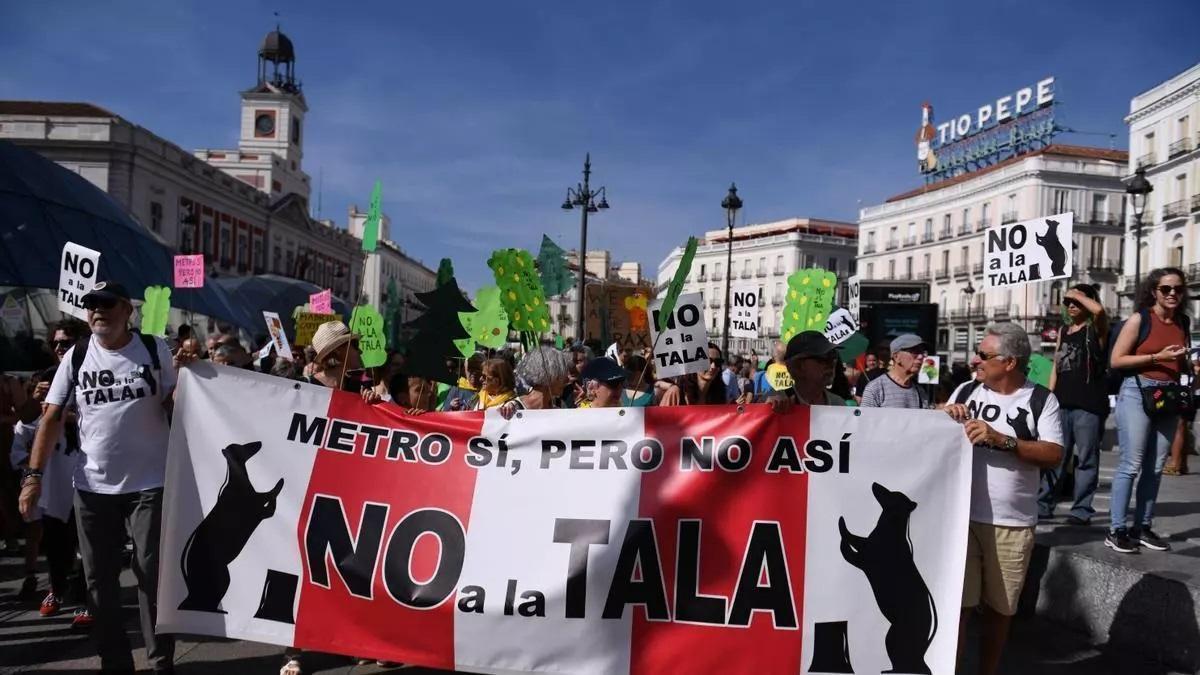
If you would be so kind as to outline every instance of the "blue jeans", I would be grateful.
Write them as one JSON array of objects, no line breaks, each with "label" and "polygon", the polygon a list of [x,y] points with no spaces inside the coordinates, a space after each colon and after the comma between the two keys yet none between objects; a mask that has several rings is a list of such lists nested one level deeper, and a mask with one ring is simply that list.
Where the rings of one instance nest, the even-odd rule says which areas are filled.
[{"label": "blue jeans", "polygon": [[1118,441],[1120,448],[1120,459],[1113,479],[1111,501],[1111,529],[1116,530],[1126,527],[1127,514],[1135,477],[1141,476],[1137,480],[1136,501],[1132,530],[1150,529],[1162,473],[1178,423],[1178,415],[1172,415],[1150,418],[1145,414],[1137,379],[1146,385],[1165,384],[1151,379],[1130,377],[1122,382],[1117,400]]},{"label": "blue jeans", "polygon": [[1038,497],[1040,516],[1053,516],[1059,484],[1073,454],[1076,459],[1074,478],[1074,501],[1069,515],[1089,522],[1095,512],[1092,503],[1099,479],[1099,455],[1102,419],[1099,415],[1080,409],[1062,409],[1060,413],[1063,437],[1063,459],[1058,467],[1042,471]]}]

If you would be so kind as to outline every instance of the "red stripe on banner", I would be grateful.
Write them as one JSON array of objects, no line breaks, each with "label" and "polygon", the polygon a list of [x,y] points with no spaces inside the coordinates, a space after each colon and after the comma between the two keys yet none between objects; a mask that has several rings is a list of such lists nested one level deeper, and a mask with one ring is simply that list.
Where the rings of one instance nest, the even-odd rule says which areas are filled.
[{"label": "red stripe on banner", "polygon": [[[335,391],[329,407],[329,426],[314,466],[298,532],[304,572],[295,636],[297,647],[441,668],[454,667],[454,618],[458,573],[453,573],[448,595],[442,601],[438,573],[454,572],[450,554],[455,545],[423,531],[444,527],[451,531],[460,527],[464,546],[474,492],[476,471],[463,461],[468,440],[481,432],[483,413],[432,414],[410,417],[391,404],[367,406],[357,396]],[[328,572],[328,588],[314,580],[312,572],[321,573],[321,563],[309,560],[305,537],[311,522],[331,522],[348,531],[355,555],[372,544],[358,536],[374,522],[379,536],[378,552],[373,561],[366,555],[349,562],[349,582],[338,570],[332,548],[326,549],[324,565]],[[335,423],[336,419],[353,425],[368,425],[392,433],[395,429],[415,432],[420,438],[406,447],[395,446],[393,435],[379,440],[373,456],[364,453],[366,428],[359,426],[353,435],[354,453],[340,452],[329,448],[345,444],[347,425]],[[371,577],[369,594],[359,582],[358,593],[352,593],[355,570]],[[448,438],[453,449],[449,457],[439,462],[440,442],[434,433]],[[341,497],[346,526],[335,508],[329,508],[332,497]],[[314,515],[314,503],[322,501],[324,521]],[[425,609],[402,604],[396,594],[418,605],[433,604]],[[344,565],[352,551],[342,548]],[[405,454],[412,453],[418,461],[404,461]],[[390,444],[396,459],[387,457]]]},{"label": "red stripe on banner", "polygon": [[[646,408],[645,433],[662,441],[665,453],[664,466],[642,478],[639,515],[653,520],[672,621],[650,621],[641,606],[628,608],[634,615],[630,673],[707,672],[800,672],[802,640],[807,500],[807,473],[766,472],[776,435],[792,437],[801,456],[809,434],[809,410],[802,406],[787,415],[779,415],[758,404],[741,413],[715,414],[717,407]],[[745,627],[704,624],[717,617],[727,622],[736,606],[743,614],[752,595],[741,593],[741,604],[733,599],[743,565],[748,566],[755,584],[772,585],[759,561],[772,557],[764,554],[747,564],[744,560],[756,521],[760,521],[758,542],[782,539],[796,628],[775,628],[775,613],[752,611]],[[748,465],[740,471],[681,469],[681,438],[685,429],[699,442],[704,435],[712,438],[715,456],[722,440],[740,436],[752,443],[753,451]],[[684,588],[676,589],[677,573],[681,534],[694,542],[694,520],[699,520],[698,596],[723,597],[723,617],[717,600],[700,598],[687,609],[679,605]]]}]

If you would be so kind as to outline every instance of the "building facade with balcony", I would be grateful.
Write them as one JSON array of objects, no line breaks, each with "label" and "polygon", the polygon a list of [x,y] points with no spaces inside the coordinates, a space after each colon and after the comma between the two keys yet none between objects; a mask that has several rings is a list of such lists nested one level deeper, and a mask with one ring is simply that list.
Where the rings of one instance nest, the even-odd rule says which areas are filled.
[{"label": "building facade with balcony", "polygon": [[[1200,285],[1200,63],[1132,98],[1129,115],[1124,119],[1130,130],[1128,175],[1141,167],[1154,190],[1148,196],[1142,220],[1140,267],[1143,274],[1156,267],[1173,266],[1183,268],[1193,289],[1193,298],[1200,297],[1194,290]],[[1133,213],[1131,208],[1126,220],[1127,228],[1124,291],[1132,292],[1135,268],[1133,257],[1137,243]],[[1192,316],[1200,306],[1193,299]]]},{"label": "building facade with balcony", "polygon": [[[931,302],[939,303],[942,319],[938,350],[961,356],[990,321],[1018,321],[1031,334],[1038,334],[1058,314],[1062,293],[1075,283],[1099,284],[1103,303],[1115,307],[1121,262],[1124,185],[1122,180],[1129,154],[1121,151],[1056,144],[1029,153],[1015,156],[987,167],[915,189],[860,210],[858,271],[863,279],[929,282]],[[1073,277],[994,291],[985,288],[984,267],[985,232],[994,225],[1067,212],[1075,212]]]},{"label": "building facade with balcony", "polygon": [[[651,292],[647,280],[642,277],[640,263],[631,261],[613,262],[611,251],[602,249],[588,250],[585,260],[585,284],[606,284],[644,288],[648,297]],[[566,266],[572,277],[572,286],[564,293],[546,298],[547,308],[551,316],[552,332],[565,338],[576,338],[577,280],[579,265],[579,255],[577,250],[567,250],[565,254]]]},{"label": "building facade with balcony", "polygon": [[[187,151],[149,130],[91,103],[18,101],[0,101],[0,137],[31,149],[76,172],[107,193],[150,232],[178,252],[204,254],[209,275],[237,276],[270,272],[310,281],[346,298],[359,286],[363,258],[360,241],[330,222],[314,220],[309,216],[307,178],[300,166],[299,120],[307,109],[293,72],[294,54],[290,41],[276,31],[268,35],[259,54],[259,83],[242,96],[243,129],[238,151]],[[257,174],[237,162],[279,167]],[[257,116],[264,118],[248,127],[244,118]]]},{"label": "building facade with balcony", "polygon": [[[731,351],[748,351],[753,348],[761,354],[767,353],[771,341],[779,338],[781,314],[787,287],[787,277],[799,268],[819,267],[835,273],[841,280],[855,274],[858,242],[858,228],[854,223],[810,218],[793,218],[774,222],[734,227],[733,234],[732,270],[725,269],[729,239],[727,228],[706,232],[699,243],[683,293],[701,293],[704,302],[708,335],[718,343],[724,326],[725,275],[732,274],[734,288],[745,285],[757,287],[762,314],[760,323],[762,335],[758,341],[730,340]],[[664,294],[678,267],[683,251],[681,246],[673,249],[658,266],[656,291],[659,296]]]}]

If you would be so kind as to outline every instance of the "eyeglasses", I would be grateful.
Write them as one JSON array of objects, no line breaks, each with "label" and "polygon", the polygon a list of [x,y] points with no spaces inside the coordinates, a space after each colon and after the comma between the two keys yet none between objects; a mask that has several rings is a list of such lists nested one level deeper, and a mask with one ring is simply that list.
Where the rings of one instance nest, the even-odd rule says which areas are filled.
[{"label": "eyeglasses", "polygon": [[1168,285],[1159,285],[1156,290],[1161,294],[1165,296],[1173,295],[1182,296],[1185,290],[1185,286],[1179,285],[1174,286]]},{"label": "eyeglasses", "polygon": [[67,350],[76,343],[72,340],[56,340],[52,342],[53,347],[57,350]]},{"label": "eyeglasses", "polygon": [[989,354],[983,351],[977,350],[974,354],[982,361],[988,361],[994,359],[998,357],[1002,357],[1004,356],[998,353]]},{"label": "eyeglasses", "polygon": [[118,301],[112,298],[85,298],[82,303],[85,310],[93,311],[97,309],[106,310],[111,310],[116,306]]}]

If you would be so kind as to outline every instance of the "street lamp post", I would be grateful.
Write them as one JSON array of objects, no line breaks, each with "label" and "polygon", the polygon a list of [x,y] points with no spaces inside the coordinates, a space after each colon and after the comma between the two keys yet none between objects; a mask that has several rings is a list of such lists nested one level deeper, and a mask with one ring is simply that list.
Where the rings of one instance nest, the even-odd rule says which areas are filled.
[{"label": "street lamp post", "polygon": [[967,286],[962,291],[966,296],[967,299],[965,312],[966,318],[966,326],[967,338],[964,350],[964,363],[969,367],[970,361],[971,339],[971,302],[976,290],[968,279]]},{"label": "street lamp post", "polygon": [[1140,165],[1136,170],[1133,178],[1127,187],[1126,192],[1131,197],[1135,218],[1135,268],[1134,283],[1140,282],[1141,263],[1140,258],[1142,231],[1142,218],[1148,198],[1149,193],[1153,192],[1153,187],[1145,177],[1145,170]]},{"label": "street lamp post", "polygon": [[726,211],[728,228],[726,277],[724,311],[725,313],[722,336],[722,357],[729,360],[728,348],[730,325],[730,315],[731,285],[733,273],[732,262],[732,252],[733,230],[737,211],[743,206],[742,200],[738,197],[736,185],[731,183],[729,190],[721,205]]},{"label": "street lamp post", "polygon": [[[577,206],[581,211],[581,238],[580,249],[577,257],[578,265],[578,281],[576,311],[576,338],[581,344],[584,340],[584,300],[587,251],[587,237],[588,215],[610,207],[607,202],[604,186],[594,191],[590,189],[590,152],[585,157],[583,173],[583,181],[574,188],[567,187],[567,197],[560,208],[568,211]],[[594,201],[599,196],[599,202]]]}]

